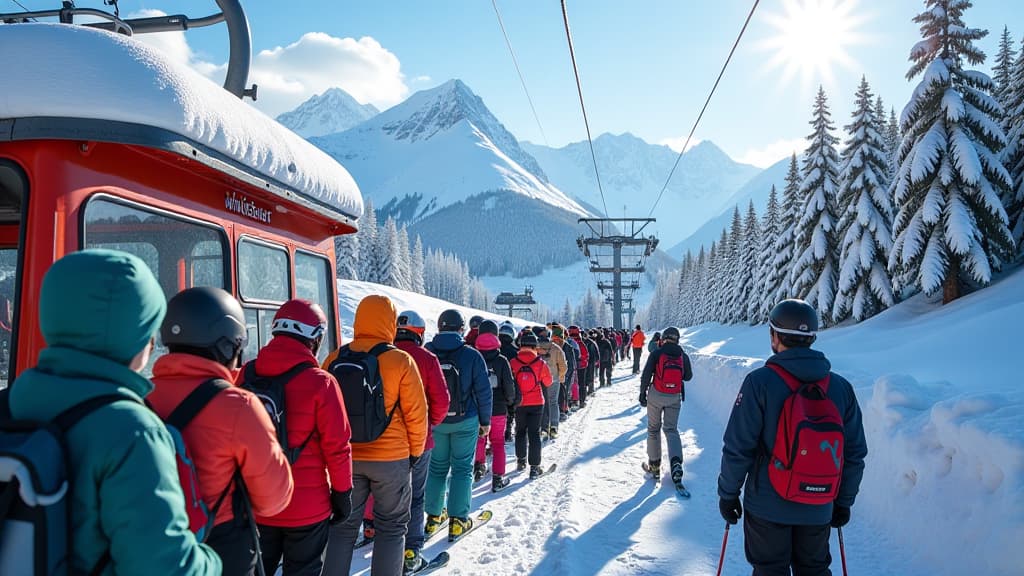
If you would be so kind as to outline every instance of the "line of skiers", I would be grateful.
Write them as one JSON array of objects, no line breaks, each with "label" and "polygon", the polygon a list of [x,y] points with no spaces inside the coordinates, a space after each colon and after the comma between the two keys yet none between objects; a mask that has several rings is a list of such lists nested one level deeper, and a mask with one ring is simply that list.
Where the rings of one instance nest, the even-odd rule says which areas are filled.
[{"label": "line of skiers", "polygon": [[[426,322],[414,311],[399,312],[385,296],[367,296],[356,309],[353,340],[318,362],[329,322],[316,303],[298,299],[285,302],[273,315],[270,341],[248,363],[241,358],[249,339],[244,309],[230,294],[217,288],[189,288],[167,300],[151,271],[138,257],[119,251],[96,249],[66,255],[47,270],[39,294],[39,327],[46,344],[36,363],[0,394],[0,468],[13,471],[0,494],[0,566],[14,574],[50,573],[63,569],[85,574],[268,574],[348,574],[364,514],[372,516],[373,574],[399,574],[423,567],[422,548],[426,537],[446,526],[451,540],[474,527],[470,514],[473,480],[486,472],[486,455],[492,452],[492,491],[507,487],[504,442],[514,436],[517,468],[541,476],[541,435],[556,439],[559,423],[585,404],[596,386],[610,385],[611,363],[624,356],[624,338],[607,329],[586,331],[553,323],[516,335],[513,326],[474,318],[464,339],[464,318],[454,309],[440,314],[434,339],[425,342]],[[17,522],[31,526],[28,541],[5,537]],[[157,331],[168,353],[151,362]],[[151,364],[152,380],[141,375]]]}]

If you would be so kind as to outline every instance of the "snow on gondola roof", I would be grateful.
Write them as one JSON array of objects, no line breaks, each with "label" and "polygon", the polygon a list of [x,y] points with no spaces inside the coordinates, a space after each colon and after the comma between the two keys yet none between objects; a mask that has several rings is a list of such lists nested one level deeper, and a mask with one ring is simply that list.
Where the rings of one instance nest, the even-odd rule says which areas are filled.
[{"label": "snow on gondola roof", "polygon": [[[23,118],[46,118],[100,120],[165,130],[225,157],[243,172],[251,172],[297,194],[278,189],[273,191],[291,201],[299,201],[326,212],[338,212],[353,219],[362,214],[362,196],[353,178],[344,167],[310,143],[193,70],[172,61],[158,51],[128,37],[86,27],[61,24],[37,23],[0,26],[0,54],[6,54],[0,93],[0,121]],[[11,135],[0,133],[0,140],[11,139]],[[16,120],[13,137],[18,139]]]}]

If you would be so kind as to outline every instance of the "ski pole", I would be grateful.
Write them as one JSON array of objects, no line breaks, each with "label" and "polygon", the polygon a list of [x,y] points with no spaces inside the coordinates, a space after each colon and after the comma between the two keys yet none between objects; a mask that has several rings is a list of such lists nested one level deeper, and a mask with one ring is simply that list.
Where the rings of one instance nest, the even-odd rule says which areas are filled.
[{"label": "ski pole", "polygon": [[729,534],[730,528],[729,523],[726,523],[725,528],[721,553],[720,556],[718,568],[716,576],[721,576],[722,570],[724,563],[724,558]]},{"label": "ski pole", "polygon": [[844,541],[842,528],[841,527],[836,530],[838,530],[839,546],[841,554],[841,559],[843,572],[843,576],[848,576],[847,571],[846,559]]}]

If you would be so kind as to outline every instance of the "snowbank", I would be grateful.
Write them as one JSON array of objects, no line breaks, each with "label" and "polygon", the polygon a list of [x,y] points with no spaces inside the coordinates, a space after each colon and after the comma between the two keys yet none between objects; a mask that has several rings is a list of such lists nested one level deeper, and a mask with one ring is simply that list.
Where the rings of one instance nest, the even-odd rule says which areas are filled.
[{"label": "snowbank", "polygon": [[[1024,392],[1020,388],[1019,367],[1011,360],[1020,356],[1017,334],[1024,322],[1024,270],[1019,270],[997,284],[943,308],[921,295],[862,324],[823,331],[816,346],[828,354],[835,370],[847,376],[855,386],[864,413],[869,452],[865,477],[853,516],[872,523],[906,551],[906,558],[892,560],[930,565],[938,574],[1019,574],[1024,561]],[[685,330],[683,337],[693,352],[696,380],[688,389],[688,398],[725,423],[744,375],[770,355],[767,328],[706,324]]]}]

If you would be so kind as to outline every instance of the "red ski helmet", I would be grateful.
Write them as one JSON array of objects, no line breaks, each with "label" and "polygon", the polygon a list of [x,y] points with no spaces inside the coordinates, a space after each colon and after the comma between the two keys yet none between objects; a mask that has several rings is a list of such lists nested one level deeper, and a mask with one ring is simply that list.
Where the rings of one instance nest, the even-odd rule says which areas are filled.
[{"label": "red ski helmet", "polygon": [[282,334],[292,334],[310,340],[316,340],[324,334],[327,323],[326,315],[318,304],[307,300],[295,299],[286,302],[280,307],[274,317],[271,331],[273,335]]}]

